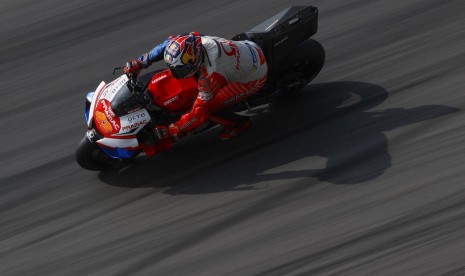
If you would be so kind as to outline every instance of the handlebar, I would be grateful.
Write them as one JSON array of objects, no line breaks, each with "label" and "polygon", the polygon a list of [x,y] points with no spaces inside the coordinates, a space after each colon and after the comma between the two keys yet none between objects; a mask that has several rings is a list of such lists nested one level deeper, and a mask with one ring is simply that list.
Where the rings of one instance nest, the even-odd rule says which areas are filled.
[{"label": "handlebar", "polygon": [[125,68],[123,67],[115,67],[112,74],[115,75],[115,74],[117,70],[121,70]]},{"label": "handlebar", "polygon": [[[142,82],[138,81],[137,75],[130,74],[126,74],[128,78],[127,86],[128,88],[135,100],[145,107],[151,102],[146,96],[146,87]],[[120,69],[122,68],[115,68],[115,70]]]},{"label": "handlebar", "polygon": [[[135,88],[136,88],[135,86],[137,83],[137,75],[130,74],[126,73],[126,75],[131,82],[130,84]],[[124,67],[115,67],[112,73],[112,75],[116,75],[115,74],[117,70],[122,70],[126,67],[122,66]]]}]

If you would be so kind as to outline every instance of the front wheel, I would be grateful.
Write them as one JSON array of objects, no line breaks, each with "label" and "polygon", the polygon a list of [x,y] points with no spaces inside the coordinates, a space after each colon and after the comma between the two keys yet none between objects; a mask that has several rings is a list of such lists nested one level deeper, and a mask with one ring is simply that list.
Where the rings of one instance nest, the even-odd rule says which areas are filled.
[{"label": "front wheel", "polygon": [[85,136],[79,143],[76,150],[75,155],[76,160],[79,165],[83,168],[87,170],[98,171],[111,169],[112,167],[111,162],[111,158],[105,154],[99,146],[95,143],[90,142]]}]

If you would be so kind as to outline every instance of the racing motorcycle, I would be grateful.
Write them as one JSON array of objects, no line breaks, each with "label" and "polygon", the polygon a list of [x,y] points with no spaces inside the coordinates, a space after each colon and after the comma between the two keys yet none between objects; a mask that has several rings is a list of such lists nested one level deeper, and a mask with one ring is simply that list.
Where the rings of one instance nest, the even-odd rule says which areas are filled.
[{"label": "racing motorcycle", "polygon": [[[141,154],[153,156],[166,147],[166,141],[157,139],[152,129],[158,125],[168,125],[176,121],[191,108],[197,96],[197,83],[195,78],[177,79],[172,76],[170,70],[166,69],[142,76],[137,79],[123,74],[109,83],[101,82],[95,91],[87,94],[85,112],[87,131],[76,150],[76,161],[82,168],[90,170],[102,170],[120,167]],[[268,64],[268,80],[260,92],[231,108],[229,112],[239,112],[271,102],[280,93],[289,93],[300,89],[314,79],[324,65],[325,52],[320,43],[310,37],[317,33],[318,17],[318,9],[312,6],[294,6],[284,10],[247,32],[236,35],[231,40],[250,40],[259,45],[262,49]],[[195,131],[201,132],[215,125],[212,120],[208,125]]]}]

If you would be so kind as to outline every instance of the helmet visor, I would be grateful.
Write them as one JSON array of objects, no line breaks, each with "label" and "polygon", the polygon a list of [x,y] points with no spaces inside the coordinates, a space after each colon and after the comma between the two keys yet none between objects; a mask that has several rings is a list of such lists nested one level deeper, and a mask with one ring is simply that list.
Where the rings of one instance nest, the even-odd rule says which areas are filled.
[{"label": "helmet visor", "polygon": [[169,69],[171,70],[172,74],[175,78],[185,78],[190,77],[195,73],[196,69],[194,65],[192,64],[187,64],[187,65],[172,67],[170,65]]}]

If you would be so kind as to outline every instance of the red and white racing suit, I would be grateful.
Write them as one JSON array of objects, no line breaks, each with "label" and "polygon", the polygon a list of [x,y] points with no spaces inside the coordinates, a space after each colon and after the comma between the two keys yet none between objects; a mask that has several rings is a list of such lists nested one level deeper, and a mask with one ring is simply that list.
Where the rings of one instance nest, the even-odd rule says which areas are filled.
[{"label": "red and white racing suit", "polygon": [[[225,108],[242,101],[257,92],[264,86],[267,76],[267,64],[262,51],[256,44],[250,41],[233,41],[222,38],[209,36],[202,36],[202,43],[205,50],[203,64],[201,65],[198,80],[198,87],[199,91],[198,96],[193,105],[191,111],[185,114],[176,122],[170,128],[170,134],[174,126],[181,133],[172,133],[174,136],[194,130],[205,122],[214,113]],[[222,123],[228,120],[222,120]]]}]

